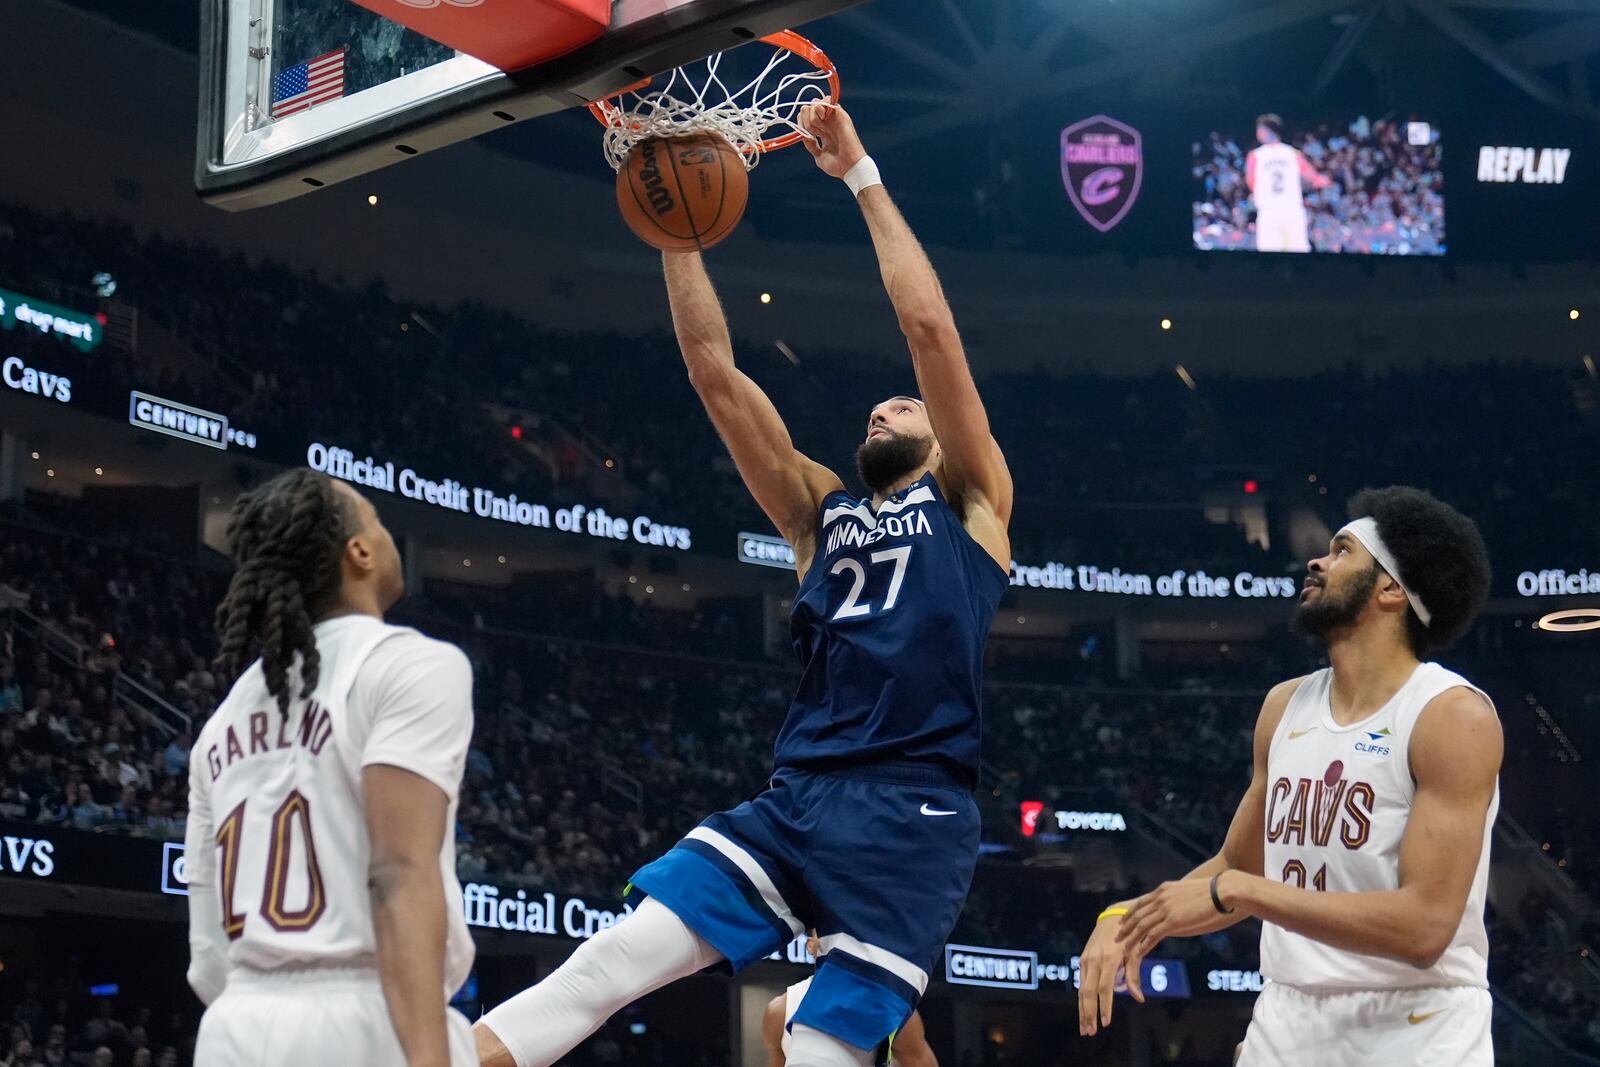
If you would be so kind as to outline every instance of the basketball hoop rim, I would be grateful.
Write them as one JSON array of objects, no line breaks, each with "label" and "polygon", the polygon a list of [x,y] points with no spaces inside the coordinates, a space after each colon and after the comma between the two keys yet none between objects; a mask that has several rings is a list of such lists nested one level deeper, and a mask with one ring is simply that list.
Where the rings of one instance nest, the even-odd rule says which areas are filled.
[{"label": "basketball hoop rim", "polygon": [[[793,30],[783,30],[756,39],[764,43],[793,53],[828,75],[829,95],[826,103],[837,104],[840,98],[841,85],[837,69],[824,51],[811,41]],[[643,79],[609,96],[589,104],[588,109],[601,125],[608,128],[624,114],[618,103],[624,94],[639,91],[647,87],[654,81],[654,77]],[[760,141],[758,151],[765,153],[793,146],[803,139],[803,134],[792,131],[786,134]],[[747,156],[758,149],[750,146],[739,146]]]}]

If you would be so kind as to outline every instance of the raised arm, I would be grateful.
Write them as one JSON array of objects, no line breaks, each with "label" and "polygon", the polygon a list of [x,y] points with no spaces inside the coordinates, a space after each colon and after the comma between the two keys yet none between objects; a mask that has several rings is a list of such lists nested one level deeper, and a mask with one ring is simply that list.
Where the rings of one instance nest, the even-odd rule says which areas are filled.
[{"label": "raised arm", "polygon": [[[1493,708],[1477,693],[1458,687],[1436,697],[1421,714],[1412,735],[1409,765],[1417,786],[1400,849],[1398,889],[1358,892],[1328,892],[1291,886],[1253,872],[1231,871],[1218,881],[1219,899],[1237,914],[1252,915],[1338,949],[1402,961],[1419,968],[1431,967],[1449,946],[1461,922],[1482,847],[1487,816],[1497,782],[1504,745],[1500,725]],[[1162,937],[1189,934],[1193,919],[1205,913],[1192,893],[1187,900],[1177,896],[1131,913],[1120,936],[1143,951],[1154,946]]]},{"label": "raised arm", "polygon": [[[978,497],[1004,526],[1009,522],[1013,492],[1011,478],[972,376],[950,308],[936,274],[920,244],[881,183],[861,190],[858,200],[876,250],[883,281],[911,352],[917,383],[942,454],[945,480],[962,498]],[[824,172],[841,179],[867,157],[849,115],[839,106],[818,104],[802,110],[801,126],[814,136],[804,142]]]},{"label": "raised arm", "polygon": [[[1271,741],[1300,679],[1293,679],[1276,685],[1265,698],[1254,730],[1252,779],[1237,808],[1220,852],[1185,875],[1181,882],[1204,882],[1209,896],[1209,879],[1229,869],[1261,874],[1264,862],[1265,804],[1268,789],[1267,764]],[[1098,921],[1080,958],[1079,1010],[1081,1035],[1092,1035],[1111,1020],[1117,973],[1128,964],[1131,948],[1120,936],[1125,917],[1114,913]],[[1218,915],[1213,908],[1196,934],[1227,928],[1248,917],[1242,914]],[[1127,967],[1126,978],[1131,995],[1143,1002],[1138,965]],[[1108,910],[1132,909],[1138,899],[1116,902]]]},{"label": "raised arm", "polygon": [[699,253],[663,253],[663,263],[676,335],[693,386],[755,500],[795,552],[800,575],[807,571],[815,548],[813,523],[817,508],[828,493],[844,488],[836,474],[797,451],[787,429],[772,402],[754,382],[736,367],[725,317]]}]

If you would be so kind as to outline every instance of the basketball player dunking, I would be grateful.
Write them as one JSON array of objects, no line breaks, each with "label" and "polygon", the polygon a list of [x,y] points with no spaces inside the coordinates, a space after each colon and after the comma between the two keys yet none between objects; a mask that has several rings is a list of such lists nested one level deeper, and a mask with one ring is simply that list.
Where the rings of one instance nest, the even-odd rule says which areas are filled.
[{"label": "basketball player dunking", "polygon": [[469,1024],[446,1000],[467,979],[474,955],[455,874],[454,814],[472,728],[471,667],[457,648],[381,621],[404,590],[399,555],[371,503],[344,484],[304,469],[286,472],[239,499],[227,535],[237,569],[218,613],[222,661],[231,673],[247,666],[201,733],[192,752],[186,850],[190,915],[190,983],[205,1003],[194,1062],[294,1067],[468,1067],[476,1063]]},{"label": "basketball player dunking", "polygon": [[1490,564],[1474,523],[1420,489],[1392,487],[1361,492],[1351,502],[1352,521],[1334,535],[1327,555],[1311,562],[1295,617],[1298,628],[1327,642],[1331,667],[1278,685],[1267,695],[1255,729],[1253,777],[1217,857],[1141,898],[1106,908],[1083,953],[1079,996],[1080,1030],[1089,1035],[1110,1021],[1116,972],[1124,967],[1132,994],[1142,1001],[1138,965],[1164,937],[1204,934],[1253,916],[1263,920],[1260,969],[1269,982],[1257,1001],[1239,1062],[1242,1067],[1485,1067],[1493,1062],[1484,906],[1503,743],[1499,720],[1489,698],[1464,678],[1420,657],[1446,647],[1468,627],[1487,594]]},{"label": "basketball player dunking", "polygon": [[1257,119],[1256,137],[1260,145],[1248,153],[1246,160],[1246,182],[1256,206],[1256,250],[1305,253],[1311,251],[1308,219],[1304,201],[1303,185],[1309,183],[1314,189],[1325,189],[1332,184],[1331,179],[1317,172],[1299,150],[1282,141],[1282,119],[1277,114],[1264,114]]},{"label": "basketball player dunking", "polygon": [[[789,1025],[810,989],[812,978],[808,977],[789,986],[784,993],[770,1000],[762,1021],[762,1038],[768,1054],[767,1067],[787,1067],[792,1038]],[[938,1061],[927,1041],[923,1022],[919,1013],[914,1010],[894,1038],[891,1063],[896,1067],[938,1067]],[[822,954],[816,934],[811,930],[807,940],[807,949],[813,958],[820,959]]]},{"label": "basketball player dunking", "polygon": [[776,743],[775,770],[765,791],[733,810],[711,816],[668,853],[636,874],[631,887],[647,896],[628,919],[588,941],[552,976],[490,1012],[478,1026],[479,1052],[490,1067],[548,1067],[628,1001],[716,963],[739,971],[813,926],[820,936],[821,962],[791,1025],[790,1067],[864,1067],[911,1014],[967,896],[979,846],[979,817],[971,792],[978,773],[981,658],[990,622],[1008,580],[1011,480],[967,364],[951,313],[929,261],[887,193],[844,110],[811,104],[800,117],[818,166],[854,191],[875,245],[883,280],[908,343],[923,400],[895,396],[873,408],[856,458],[870,498],[852,499],[834,473],[799,453],[770,399],[736,367],[725,319],[699,254],[665,254],[665,271],[676,331],[691,381],[757,502],[794,548],[800,580],[791,629],[803,674]]}]

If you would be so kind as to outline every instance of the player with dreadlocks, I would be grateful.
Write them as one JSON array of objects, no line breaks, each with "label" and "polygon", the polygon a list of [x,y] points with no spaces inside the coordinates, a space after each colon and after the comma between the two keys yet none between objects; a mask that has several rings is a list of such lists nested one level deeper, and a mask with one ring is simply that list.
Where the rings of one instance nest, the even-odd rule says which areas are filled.
[{"label": "player with dreadlocks", "polygon": [[477,1064],[468,1023],[446,1001],[467,978],[474,957],[455,871],[454,814],[472,728],[471,667],[460,649],[382,621],[404,590],[399,554],[371,503],[345,484],[305,469],[284,473],[238,499],[226,536],[237,568],[217,615],[221,668],[239,679],[201,732],[192,754],[186,854],[190,906],[191,984],[208,1006],[199,1029],[196,1063],[306,1067],[464,1067]]}]

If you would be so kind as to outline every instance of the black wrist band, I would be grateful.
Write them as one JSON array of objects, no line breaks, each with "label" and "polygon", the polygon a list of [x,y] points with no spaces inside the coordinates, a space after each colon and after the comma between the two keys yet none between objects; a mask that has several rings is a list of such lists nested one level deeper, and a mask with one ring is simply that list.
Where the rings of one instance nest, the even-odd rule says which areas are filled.
[{"label": "black wrist band", "polygon": [[1210,895],[1213,904],[1218,913],[1225,914],[1231,914],[1234,910],[1233,908],[1225,907],[1220,899],[1218,891],[1218,883],[1221,872],[1219,872],[1210,879]]}]

